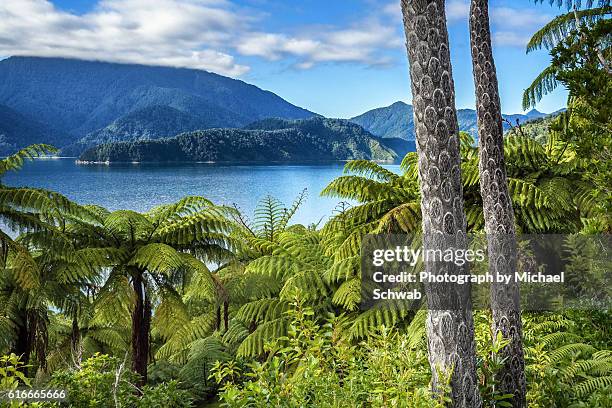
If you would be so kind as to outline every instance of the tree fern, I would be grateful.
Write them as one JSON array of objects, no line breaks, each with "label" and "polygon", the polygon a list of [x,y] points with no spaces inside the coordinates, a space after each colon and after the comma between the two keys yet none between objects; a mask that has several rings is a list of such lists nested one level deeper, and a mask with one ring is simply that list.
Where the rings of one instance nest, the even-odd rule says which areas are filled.
[{"label": "tree fern", "polygon": [[[599,19],[603,18],[607,15],[612,14],[612,8],[609,7],[609,0],[605,6],[606,1],[602,1],[601,7],[593,8],[589,8],[582,10],[571,11],[565,14],[556,17],[535,33],[531,38],[527,46],[528,53],[541,48],[551,49],[555,47],[558,43],[569,35],[571,31],[576,29],[577,18],[582,25],[588,26]],[[593,2],[590,2],[586,7],[591,7]]]}]

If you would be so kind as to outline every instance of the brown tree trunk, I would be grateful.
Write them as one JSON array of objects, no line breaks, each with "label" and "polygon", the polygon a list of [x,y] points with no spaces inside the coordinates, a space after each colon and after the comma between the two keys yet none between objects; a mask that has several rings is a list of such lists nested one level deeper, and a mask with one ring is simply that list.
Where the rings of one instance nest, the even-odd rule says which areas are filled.
[{"label": "brown tree trunk", "polygon": [[[488,0],[472,0],[470,10],[470,37],[477,110],[477,119],[479,139],[479,161],[480,183],[489,256],[489,270],[492,275],[500,274],[513,276],[516,271],[516,245],[513,208],[508,188],[505,166],[502,118],[496,71],[492,52],[491,37],[488,13]],[[505,365],[496,376],[499,392],[503,394],[513,394],[513,407],[526,407],[526,391],[519,290],[517,283],[512,278],[509,285],[498,283],[495,279],[491,287],[491,306],[493,318],[493,336],[500,332],[504,337],[510,340],[510,344],[503,350],[503,354],[507,359]]]},{"label": "brown tree trunk", "polygon": [[32,351],[33,347],[34,338],[32,330],[29,330],[29,325],[26,317],[25,316],[23,323],[18,326],[17,335],[17,339],[13,347],[13,353],[20,357],[20,361],[25,365],[29,364],[30,355]]},{"label": "brown tree trunk", "polygon": [[132,314],[132,337],[131,341],[132,351],[132,370],[137,373],[140,377],[137,385],[141,387],[147,383],[147,367],[149,351],[149,338],[151,314],[151,305],[146,293],[141,272],[139,271],[133,275],[133,287],[136,299],[133,313]]},{"label": "brown tree trunk", "polygon": [[[423,244],[426,249],[441,249],[448,244],[465,246],[464,232],[466,227],[460,169],[459,141],[454,92],[444,5],[444,0],[401,0],[410,69],[416,131],[423,225]],[[482,407],[477,380],[473,321],[469,285],[453,285],[446,287],[426,287],[429,311],[427,325],[428,346],[434,392],[441,392],[444,384],[440,373],[452,374],[450,378],[452,407]],[[466,274],[465,268],[450,263],[426,262],[425,267],[431,274]]]},{"label": "brown tree trunk", "polygon": [[73,314],[72,324],[71,337],[71,347],[73,354],[77,356],[80,345],[81,338],[79,325],[78,324],[77,314],[76,310]]},{"label": "brown tree trunk", "polygon": [[225,332],[227,332],[229,328],[229,306],[228,301],[224,301],[223,304],[223,310],[224,328]]}]

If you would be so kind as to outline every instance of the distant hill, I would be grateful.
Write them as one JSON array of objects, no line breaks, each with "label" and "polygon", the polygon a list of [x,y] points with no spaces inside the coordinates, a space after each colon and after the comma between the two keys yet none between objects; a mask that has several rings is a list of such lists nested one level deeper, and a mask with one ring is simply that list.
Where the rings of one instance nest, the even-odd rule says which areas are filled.
[{"label": "distant hill", "polygon": [[187,113],[168,106],[159,106],[155,105],[129,113],[114,121],[104,128],[91,132],[72,145],[68,146],[63,149],[64,154],[79,154],[85,150],[100,144],[123,141],[130,141],[145,140],[171,137],[181,133],[207,128],[209,123],[205,118]]},{"label": "distant hill", "polygon": [[[411,140],[415,140],[413,116],[413,110],[412,106],[400,101],[388,106],[371,110],[348,120],[352,122],[358,124],[376,136],[384,138],[390,137]],[[468,132],[477,137],[477,120],[476,111],[472,109],[457,109],[457,116],[460,130]],[[514,124],[518,118],[521,123],[530,120],[548,115],[538,111],[534,109],[526,114],[504,114],[503,116]],[[511,128],[508,124],[504,122],[504,130]]]},{"label": "distant hill", "polygon": [[244,129],[211,129],[185,133],[172,138],[144,141],[110,143],[91,148],[81,155],[80,160],[100,162],[127,162],[131,161],[154,162],[191,161],[254,162],[289,161],[298,162],[361,159],[368,159],[391,162],[401,159],[410,147],[409,143],[392,139],[388,141],[375,137],[359,126],[345,120],[316,117],[304,120],[293,120],[269,119],[252,123]]},{"label": "distant hill", "polygon": [[37,121],[27,117],[5,105],[0,105],[0,156],[6,156],[29,144],[40,143],[56,143],[60,137],[52,130]]},{"label": "distant hill", "polygon": [[410,105],[400,101],[389,106],[375,109],[366,112],[349,120],[354,123],[358,124],[376,136],[386,138],[391,137],[411,140],[415,140],[414,136],[413,107]]},{"label": "distant hill", "polygon": [[521,124],[520,128],[515,126],[514,128],[508,131],[507,135],[512,135],[514,134],[523,135],[534,139],[541,143],[546,143],[548,139],[550,130],[549,127],[558,114],[564,110],[560,110],[548,116],[534,119]]},{"label": "distant hill", "polygon": [[185,114],[189,116],[189,123],[197,123],[200,129],[223,127],[240,127],[257,120],[272,117],[300,119],[316,116],[312,112],[293,105],[273,93],[241,81],[201,70],[111,63],[58,58],[22,57],[11,57],[0,62],[0,103],[28,118],[34,119],[63,137],[55,142],[61,147],[73,144],[85,136],[85,145],[99,137],[121,138],[125,134],[132,140],[134,132],[121,133],[115,130],[127,122],[126,115],[138,112],[138,122],[132,125],[133,129],[142,126],[155,135],[169,132],[171,136],[186,130],[179,126],[175,129],[169,127],[153,128],[160,122],[151,117],[155,123],[146,124],[147,108],[169,108],[164,111],[165,124],[182,123]]}]

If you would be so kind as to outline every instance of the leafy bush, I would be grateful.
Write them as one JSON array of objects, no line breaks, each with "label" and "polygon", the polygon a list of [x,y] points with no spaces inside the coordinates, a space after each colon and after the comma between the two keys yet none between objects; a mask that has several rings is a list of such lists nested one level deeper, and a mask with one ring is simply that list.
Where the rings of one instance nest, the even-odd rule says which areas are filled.
[{"label": "leafy bush", "polygon": [[317,323],[312,309],[296,301],[288,312],[291,321],[287,335],[266,346],[268,355],[265,361],[235,362],[216,363],[212,374],[221,387],[221,398],[226,407],[265,406],[300,407],[305,406],[322,407],[373,406],[443,407],[447,401],[444,395],[432,395],[428,387],[431,377],[428,365],[426,351],[407,334],[401,334],[382,328],[368,340],[356,345],[349,343],[342,334],[346,324],[346,317],[329,317],[322,326]]},{"label": "leafy bush", "polygon": [[169,407],[191,407],[191,401],[187,393],[179,388],[179,384],[175,381],[171,381],[154,386],[146,386],[139,390],[136,386],[137,375],[127,368],[125,362],[117,358],[101,354],[97,354],[82,362],[79,368],[61,371],[54,374],[51,380],[52,386],[67,389],[68,403],[71,407],[101,408],[121,406],[126,407],[158,408]]},{"label": "leafy bush", "polygon": [[20,360],[18,356],[12,353],[10,355],[0,356],[0,390],[11,390],[24,385],[30,385],[30,381],[24,373],[26,367]]}]

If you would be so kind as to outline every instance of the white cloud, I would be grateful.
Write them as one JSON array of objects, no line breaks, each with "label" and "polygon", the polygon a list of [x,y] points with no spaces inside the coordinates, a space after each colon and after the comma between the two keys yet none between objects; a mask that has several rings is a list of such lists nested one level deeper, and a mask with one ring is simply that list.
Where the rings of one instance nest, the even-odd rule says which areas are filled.
[{"label": "white cloud", "polygon": [[311,32],[307,34],[291,36],[283,34],[253,33],[239,43],[236,48],[243,55],[259,56],[271,60],[277,60],[284,57],[293,57],[298,59],[295,66],[302,69],[307,69],[321,62],[350,62],[361,63],[373,66],[378,65],[388,64],[389,60],[382,51],[396,48],[401,46],[401,35],[395,27],[383,26],[379,21],[369,20],[361,23],[359,28],[334,29],[318,32]]},{"label": "white cloud", "polygon": [[531,36],[511,31],[498,31],[493,33],[492,40],[494,45],[504,46],[508,46],[525,47],[529,40]]},{"label": "white cloud", "polygon": [[525,28],[532,29],[541,27],[550,21],[553,17],[549,15],[538,13],[533,10],[517,9],[506,7],[496,7],[491,9],[490,14],[490,18],[493,24],[497,24],[506,28],[517,28],[515,29]]},{"label": "white cloud", "polygon": [[383,51],[400,46],[402,37],[398,26],[387,22],[393,14],[389,5],[374,10],[371,16],[348,27],[329,26],[305,31],[308,27],[302,27],[302,33],[294,34],[261,31],[253,28],[262,24],[252,15],[259,15],[256,11],[241,9],[227,0],[99,0],[94,9],[80,16],[58,9],[49,0],[20,0],[16,1],[0,1],[0,55],[28,55],[70,57],[120,62],[176,66],[210,70],[224,75],[239,76],[249,71],[249,66],[237,62],[238,55],[260,57],[270,60],[289,58],[296,68],[307,69],[321,62],[353,62],[372,66],[389,63]]},{"label": "white cloud", "polygon": [[[493,40],[495,44],[503,46],[509,46],[524,47],[528,42],[532,34],[552,19],[552,15],[544,14],[532,9],[520,8],[490,6],[489,13]],[[446,9],[447,19],[450,24],[460,23],[466,25],[469,17],[470,5],[468,0],[452,0],[447,2]]]},{"label": "white cloud", "polygon": [[446,16],[448,21],[452,23],[453,22],[467,20],[469,13],[470,7],[468,2],[464,0],[452,0],[446,3]]},{"label": "white cloud", "polygon": [[0,2],[0,54],[72,57],[110,61],[179,66],[210,70],[236,77],[247,72],[250,68],[236,63],[233,56],[218,50],[219,45],[228,40],[232,28],[244,21],[239,15],[226,9],[227,4],[219,1],[193,0],[187,1],[165,0],[152,2],[144,0],[104,0],[92,11],[80,16],[59,10],[46,0],[22,0]]}]

